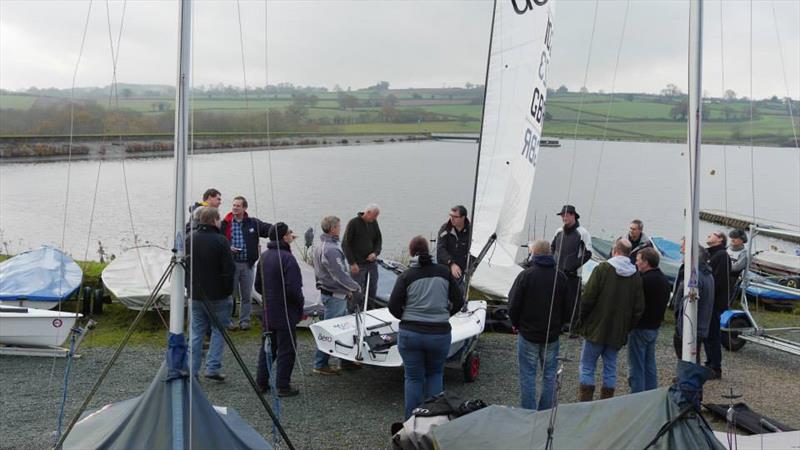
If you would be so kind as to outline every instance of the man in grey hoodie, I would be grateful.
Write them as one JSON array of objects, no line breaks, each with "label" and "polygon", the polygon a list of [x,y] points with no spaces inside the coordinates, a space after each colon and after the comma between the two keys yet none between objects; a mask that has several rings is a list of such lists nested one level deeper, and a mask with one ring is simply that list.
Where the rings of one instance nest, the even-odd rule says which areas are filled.
[{"label": "man in grey hoodie", "polygon": [[[330,319],[347,314],[347,298],[360,290],[360,286],[347,272],[344,254],[339,243],[341,224],[340,218],[333,216],[327,216],[322,219],[321,226],[323,233],[321,237],[321,244],[314,249],[313,262],[316,278],[316,285],[321,293],[321,298],[324,308],[324,319]],[[322,375],[336,375],[340,371],[329,366],[329,355],[318,350],[316,354],[313,372]],[[343,367],[350,367],[344,365],[346,361],[340,361]]]}]

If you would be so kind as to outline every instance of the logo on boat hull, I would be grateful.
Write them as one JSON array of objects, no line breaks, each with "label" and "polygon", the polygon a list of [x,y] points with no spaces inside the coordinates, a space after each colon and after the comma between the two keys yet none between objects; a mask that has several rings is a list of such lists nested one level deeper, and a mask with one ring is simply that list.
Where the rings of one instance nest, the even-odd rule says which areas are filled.
[{"label": "logo on boat hull", "polygon": [[[528,11],[533,9],[535,4],[537,6],[542,6],[546,4],[548,0],[511,0],[512,6],[517,14],[523,14]],[[524,7],[520,7],[520,3],[522,3]]]},{"label": "logo on boat hull", "polygon": [[52,322],[52,325],[56,328],[60,328],[63,324],[62,320],[58,319],[54,319]]},{"label": "logo on boat hull", "polygon": [[327,342],[332,342],[332,337],[328,335],[324,334],[320,334],[317,338],[318,341]]}]

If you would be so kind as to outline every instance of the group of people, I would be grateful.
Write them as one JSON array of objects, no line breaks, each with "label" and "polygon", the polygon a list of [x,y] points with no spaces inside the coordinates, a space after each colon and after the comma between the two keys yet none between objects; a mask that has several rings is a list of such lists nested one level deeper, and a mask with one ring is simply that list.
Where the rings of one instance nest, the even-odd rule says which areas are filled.
[{"label": "group of people", "polygon": [[[674,339],[677,356],[681,358],[681,347],[683,308],[683,267],[679,270],[674,289],[660,268],[660,255],[643,231],[643,221],[633,220],[627,233],[615,241],[609,258],[595,267],[581,290],[581,266],[591,258],[591,235],[579,223],[580,216],[572,205],[565,205],[559,213],[563,221],[552,242],[537,240],[530,245],[530,256],[525,270],[519,274],[509,292],[510,318],[518,333],[519,381],[522,407],[543,410],[553,406],[560,332],[568,332],[571,337],[582,336],[579,376],[579,401],[592,401],[595,394],[595,377],[599,358],[603,363],[599,399],[613,397],[616,389],[618,353],[624,345],[628,346],[628,382],[632,393],[657,388],[658,382],[655,352],[658,333],[669,302],[674,306],[676,326]],[[732,301],[736,282],[747,264],[745,246],[748,237],[743,230],[734,230],[728,235],[720,231],[712,232],[698,251],[699,276],[698,283],[699,293],[695,361],[700,365],[700,344],[704,346],[709,379],[721,378],[721,348],[720,317]],[[542,370],[541,393],[536,397],[537,368]]]},{"label": "group of people", "polygon": [[[629,385],[633,393],[658,387],[655,354],[656,339],[671,295],[675,300],[676,342],[681,342],[682,280],[677,280],[675,293],[659,267],[660,257],[643,232],[643,222],[632,220],[629,231],[615,242],[609,259],[596,266],[582,289],[582,266],[593,257],[591,235],[579,222],[580,216],[573,205],[565,205],[558,214],[563,223],[551,241],[536,240],[529,245],[530,255],[508,293],[510,319],[518,335],[519,382],[522,408],[547,409],[553,406],[560,335],[582,336],[579,400],[588,401],[594,399],[597,359],[603,359],[601,398],[613,397],[616,386],[618,351],[628,344]],[[223,337],[212,321],[231,330],[250,328],[252,285],[262,296],[261,324],[270,341],[272,360],[259,350],[257,382],[263,393],[270,389],[268,365],[275,364],[277,396],[298,396],[299,390],[290,383],[297,354],[295,327],[303,315],[304,298],[300,268],[290,249],[296,234],[283,221],[271,225],[247,214],[247,199],[236,196],[229,214],[220,217],[221,193],[209,188],[201,201],[191,207],[192,219],[187,226],[187,286],[192,302],[205,304],[192,307],[192,364],[195,375],[200,373],[203,339],[210,330],[210,341],[203,376],[220,382],[226,378],[221,372]],[[398,349],[405,367],[405,418],[427,398],[443,391],[443,371],[451,341],[450,317],[463,307],[466,295],[465,276],[469,271],[471,230],[465,206],[456,205],[439,231],[434,256],[425,237],[415,236],[408,245],[410,268],[398,276],[389,299],[388,310],[399,320]],[[377,261],[382,249],[382,235],[377,221],[381,208],[371,203],[343,226],[339,217],[326,215],[321,221],[321,241],[313,248],[312,259],[325,320],[346,315],[363,302],[364,294],[374,299],[379,278]],[[698,319],[698,341],[704,344],[712,377],[721,377],[720,314],[727,308],[735,281],[746,264],[744,246],[748,236],[737,229],[730,234],[731,248],[724,233],[713,232],[699,255],[700,269]],[[360,370],[358,363],[341,360],[336,368],[326,353],[316,351],[313,374],[338,375],[343,370]],[[238,320],[232,320],[234,290],[241,301]],[[536,397],[537,371],[542,370],[541,394]],[[269,239],[263,254],[258,239]]]}]

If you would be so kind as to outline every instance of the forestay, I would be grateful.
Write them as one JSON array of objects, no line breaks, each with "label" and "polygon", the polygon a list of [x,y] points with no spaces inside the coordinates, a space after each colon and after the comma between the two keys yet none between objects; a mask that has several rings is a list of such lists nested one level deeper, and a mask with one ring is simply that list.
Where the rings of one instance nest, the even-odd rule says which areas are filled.
[{"label": "forestay", "polygon": [[521,269],[518,264],[523,258],[528,238],[529,206],[542,128],[547,87],[547,77],[553,29],[552,20],[552,0],[497,0],[488,67],[485,105],[481,136],[474,213],[472,244],[473,254],[477,254],[493,233],[497,235],[496,246],[486,256],[473,276],[472,285],[489,294],[505,297],[514,279]]}]

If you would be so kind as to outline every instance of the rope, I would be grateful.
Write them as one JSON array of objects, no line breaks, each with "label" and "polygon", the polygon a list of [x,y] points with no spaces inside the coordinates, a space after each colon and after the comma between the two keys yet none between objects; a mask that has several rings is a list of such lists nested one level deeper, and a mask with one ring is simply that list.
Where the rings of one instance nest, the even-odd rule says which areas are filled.
[{"label": "rope", "polygon": [[75,347],[75,335],[73,331],[70,337],[70,349],[67,358],[63,382],[63,392],[61,401],[60,410],[57,421],[57,428],[54,436],[54,440],[58,440],[61,435],[62,423],[64,415],[64,411],[68,393],[68,389],[69,383],[68,383],[71,366],[73,359]]}]

